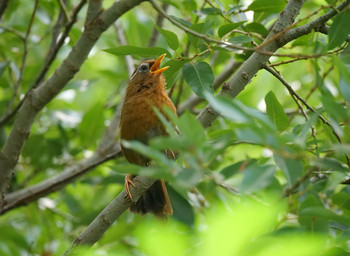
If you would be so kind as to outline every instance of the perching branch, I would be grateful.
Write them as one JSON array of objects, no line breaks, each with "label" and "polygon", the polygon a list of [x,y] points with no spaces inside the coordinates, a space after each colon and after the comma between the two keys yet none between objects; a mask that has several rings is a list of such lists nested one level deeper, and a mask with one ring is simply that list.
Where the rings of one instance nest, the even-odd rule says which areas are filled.
[{"label": "perching branch", "polygon": [[55,176],[32,186],[11,193],[5,196],[3,207],[0,210],[0,215],[12,209],[29,203],[36,200],[41,197],[56,191],[69,184],[73,180],[83,175],[97,166],[109,160],[114,159],[122,155],[120,145],[116,142],[121,114],[121,108],[122,104],[119,104],[115,111],[114,116],[109,125],[105,130],[98,148],[92,156],[77,163],[67,168],[62,172]]},{"label": "perching branch", "polygon": [[[125,190],[124,190],[110,203],[106,207],[90,224],[73,242],[68,249],[64,252],[63,256],[74,255],[74,248],[80,245],[92,245],[99,240],[104,233],[114,222],[124,212],[134,203],[127,197]],[[140,197],[155,181],[155,179],[146,177],[136,176],[133,180],[135,187],[131,186],[130,189],[133,197],[136,202]]]},{"label": "perching branch", "polygon": [[33,123],[37,115],[44,107],[48,103],[57,95],[74,76],[79,70],[81,66],[84,62],[90,51],[103,32],[117,19],[126,12],[144,0],[122,0],[115,3],[109,8],[97,14],[92,21],[85,25],[85,29],[67,57],[63,62],[56,70],[49,79],[36,88],[31,90],[27,95],[20,108],[12,130],[0,153],[0,205],[3,205],[4,195],[23,147],[24,143],[29,135]]}]

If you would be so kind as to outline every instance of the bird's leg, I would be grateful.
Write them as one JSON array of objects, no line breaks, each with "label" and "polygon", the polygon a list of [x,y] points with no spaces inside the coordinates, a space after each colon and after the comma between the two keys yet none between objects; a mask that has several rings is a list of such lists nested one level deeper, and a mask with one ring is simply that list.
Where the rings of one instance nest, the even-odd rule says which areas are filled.
[{"label": "bird's leg", "polygon": [[171,157],[173,157],[171,158],[176,159],[176,156],[173,150],[169,149],[167,150],[165,150],[166,157],[167,155],[169,159]]},{"label": "bird's leg", "polygon": [[131,199],[132,202],[133,200],[132,195],[130,191],[129,184],[131,184],[134,188],[135,186],[135,185],[130,178],[130,174],[127,174],[125,178],[125,188],[127,196]]}]

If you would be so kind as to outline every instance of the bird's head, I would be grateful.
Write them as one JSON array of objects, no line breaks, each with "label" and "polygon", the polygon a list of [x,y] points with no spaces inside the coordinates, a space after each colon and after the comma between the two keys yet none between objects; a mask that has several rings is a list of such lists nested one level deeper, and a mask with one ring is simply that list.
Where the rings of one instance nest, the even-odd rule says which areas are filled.
[{"label": "bird's head", "polygon": [[166,54],[164,53],[155,60],[147,60],[143,62],[139,65],[137,67],[132,74],[129,83],[137,84],[151,82],[157,82],[160,80],[164,80],[163,72],[169,68],[170,67],[166,67],[160,68],[160,64],[164,58]]}]

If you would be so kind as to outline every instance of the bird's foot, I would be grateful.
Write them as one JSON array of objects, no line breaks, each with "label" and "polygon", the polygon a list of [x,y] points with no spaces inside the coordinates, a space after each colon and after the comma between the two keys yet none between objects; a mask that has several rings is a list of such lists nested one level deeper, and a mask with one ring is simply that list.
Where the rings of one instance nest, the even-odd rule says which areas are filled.
[{"label": "bird's foot", "polygon": [[128,173],[125,178],[125,188],[127,197],[129,197],[132,202],[133,200],[133,199],[132,195],[130,191],[130,185],[129,187],[130,183],[133,187],[137,187],[135,185],[130,178],[130,176]]}]

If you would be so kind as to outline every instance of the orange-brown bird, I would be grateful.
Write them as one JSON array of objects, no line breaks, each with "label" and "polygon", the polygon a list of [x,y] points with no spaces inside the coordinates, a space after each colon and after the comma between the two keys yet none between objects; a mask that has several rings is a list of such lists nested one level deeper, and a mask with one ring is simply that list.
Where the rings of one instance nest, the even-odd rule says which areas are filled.
[{"label": "orange-brown bird", "polygon": [[[155,112],[153,108],[157,109],[162,113],[163,106],[166,106],[176,114],[176,108],[166,92],[165,81],[163,73],[168,67],[160,68],[160,65],[166,54],[162,54],[157,60],[148,60],[143,62],[136,68],[131,77],[128,84],[122,110],[120,125],[121,133],[121,139],[126,141],[133,140],[137,140],[143,143],[147,144],[149,140],[154,137],[167,135],[164,127]],[[157,180],[138,200],[137,202],[130,207],[130,211],[142,215],[150,212],[159,217],[165,217],[168,213],[170,216],[173,212],[172,206],[170,202],[165,184],[163,180]],[[127,161],[131,163],[146,166],[149,164],[150,160],[146,157],[130,149],[126,148],[122,146],[122,151]],[[132,201],[132,196],[130,192],[129,185],[135,186],[130,178],[128,173],[125,178],[125,186],[128,196]]]}]

